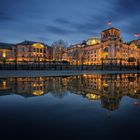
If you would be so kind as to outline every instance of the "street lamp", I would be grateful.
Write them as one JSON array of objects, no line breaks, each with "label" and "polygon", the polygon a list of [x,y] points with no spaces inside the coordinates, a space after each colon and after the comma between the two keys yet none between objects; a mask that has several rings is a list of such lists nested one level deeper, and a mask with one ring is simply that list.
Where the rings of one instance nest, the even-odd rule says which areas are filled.
[{"label": "street lamp", "polygon": [[86,41],[83,41],[81,45],[81,66],[82,64],[81,70],[85,69],[84,68],[83,63],[85,56],[83,55],[85,55],[83,51],[83,48],[87,45]]}]

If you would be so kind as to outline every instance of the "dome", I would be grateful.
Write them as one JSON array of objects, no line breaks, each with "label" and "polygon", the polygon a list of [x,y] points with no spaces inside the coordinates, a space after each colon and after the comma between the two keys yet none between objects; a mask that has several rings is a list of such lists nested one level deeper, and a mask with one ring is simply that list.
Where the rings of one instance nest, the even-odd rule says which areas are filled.
[{"label": "dome", "polygon": [[99,39],[95,37],[91,37],[93,38],[89,38],[87,41],[87,45],[94,45],[100,43],[100,39]]}]

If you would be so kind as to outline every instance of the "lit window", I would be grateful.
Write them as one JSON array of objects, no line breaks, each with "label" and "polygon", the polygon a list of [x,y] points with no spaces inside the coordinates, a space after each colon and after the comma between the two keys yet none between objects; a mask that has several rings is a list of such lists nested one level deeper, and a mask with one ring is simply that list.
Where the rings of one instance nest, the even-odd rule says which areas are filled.
[{"label": "lit window", "polygon": [[3,56],[5,59],[6,55],[6,52],[3,52],[2,54],[2,58]]}]

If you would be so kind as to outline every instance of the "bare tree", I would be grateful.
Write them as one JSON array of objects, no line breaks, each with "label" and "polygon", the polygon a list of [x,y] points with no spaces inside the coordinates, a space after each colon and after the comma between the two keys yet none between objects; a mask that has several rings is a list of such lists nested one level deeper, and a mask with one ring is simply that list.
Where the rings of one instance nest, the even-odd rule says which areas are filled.
[{"label": "bare tree", "polygon": [[61,61],[64,53],[66,52],[66,47],[67,49],[68,44],[62,40],[58,40],[52,43],[53,51],[53,60],[57,61]]}]

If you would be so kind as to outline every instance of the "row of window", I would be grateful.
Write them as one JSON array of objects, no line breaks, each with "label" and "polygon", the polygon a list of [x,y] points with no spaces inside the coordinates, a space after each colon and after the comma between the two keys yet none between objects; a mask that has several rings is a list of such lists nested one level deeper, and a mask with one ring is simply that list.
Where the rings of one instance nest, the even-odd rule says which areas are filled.
[{"label": "row of window", "polygon": [[[28,54],[30,55],[23,55],[25,54],[21,55],[21,57],[42,57],[44,56],[42,55],[34,55]],[[45,58],[47,56],[45,55],[44,55]]]},{"label": "row of window", "polygon": [[[48,51],[46,50],[45,50],[37,48],[35,48],[27,50],[30,52],[34,51],[32,52],[37,52],[44,53],[42,52],[46,53]],[[24,48],[21,48],[22,53],[23,52],[24,52],[28,51]],[[14,52],[17,52],[17,49],[15,47]]]},{"label": "row of window", "polygon": [[97,55],[90,55],[92,56],[87,56],[87,58],[90,58],[97,57]]},{"label": "row of window", "polygon": [[87,54],[92,54],[98,52],[95,50],[93,51],[91,51],[85,52],[85,56]]},{"label": "row of window", "polygon": [[96,59],[87,59],[87,61],[96,61],[98,59],[94,58]]}]

